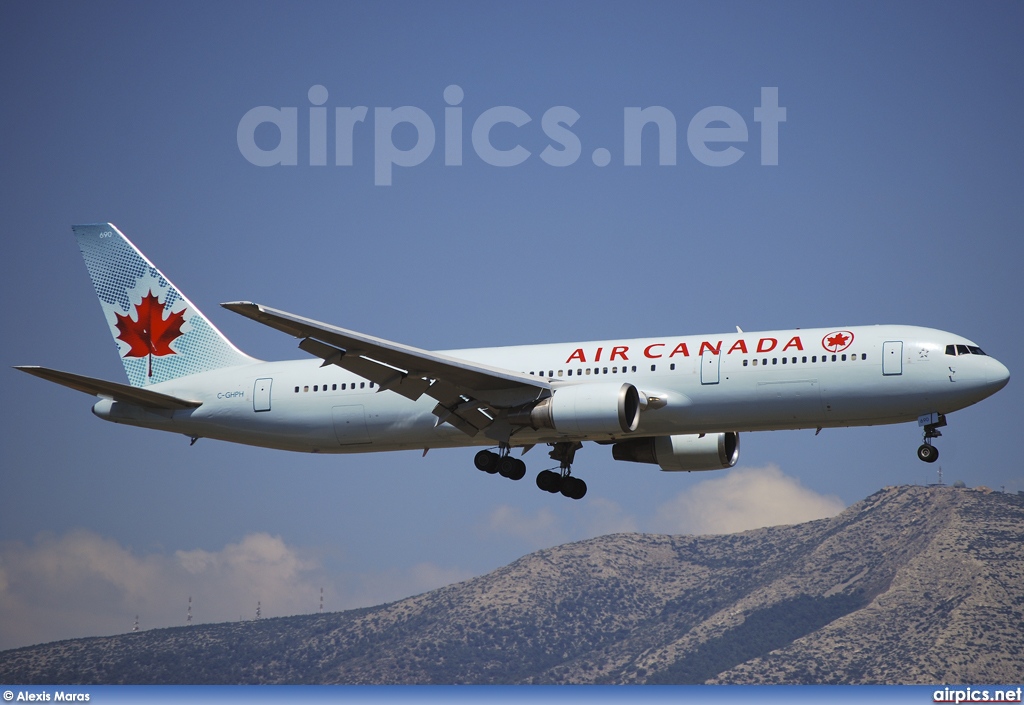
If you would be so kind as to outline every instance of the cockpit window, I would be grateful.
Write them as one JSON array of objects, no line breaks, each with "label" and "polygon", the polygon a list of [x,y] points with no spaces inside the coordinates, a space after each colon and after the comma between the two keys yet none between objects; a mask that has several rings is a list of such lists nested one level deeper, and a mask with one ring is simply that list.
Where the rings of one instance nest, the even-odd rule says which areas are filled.
[{"label": "cockpit window", "polygon": [[986,355],[982,349],[978,346],[958,344],[954,345],[950,344],[945,346],[945,354],[952,356],[973,354],[974,355]]}]

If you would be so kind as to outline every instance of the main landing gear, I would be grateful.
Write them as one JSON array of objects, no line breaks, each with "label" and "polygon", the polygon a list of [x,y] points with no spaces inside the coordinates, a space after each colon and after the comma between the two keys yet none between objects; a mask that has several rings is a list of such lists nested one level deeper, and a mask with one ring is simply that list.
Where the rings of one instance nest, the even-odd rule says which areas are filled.
[{"label": "main landing gear", "polygon": [[475,455],[474,463],[477,469],[492,474],[497,474],[515,481],[522,479],[526,473],[526,464],[521,460],[510,456],[508,447],[502,447],[500,454],[489,450],[481,450]]},{"label": "main landing gear", "polygon": [[940,413],[932,413],[920,417],[918,421],[920,426],[924,428],[924,441],[917,451],[918,458],[923,461],[929,463],[935,462],[939,456],[939,452],[937,448],[932,445],[932,440],[943,435],[937,429],[947,425],[946,420],[944,415]]},{"label": "main landing gear", "polygon": [[[587,491],[587,484],[581,479],[571,476],[571,467],[576,451],[582,447],[581,442],[561,442],[552,444],[553,449],[548,455],[559,462],[559,471],[543,470],[537,476],[536,483],[540,489],[553,494],[561,493],[565,497],[578,500],[584,497]],[[490,450],[481,450],[475,455],[474,462],[477,469],[490,474],[497,474],[512,480],[521,480],[526,474],[526,465],[521,459],[511,457],[508,446],[502,446],[497,454]]]},{"label": "main landing gear", "polygon": [[582,479],[571,476],[571,466],[576,451],[582,447],[582,442],[560,442],[554,444],[549,457],[560,462],[559,473],[552,470],[544,470],[539,473],[536,479],[537,486],[542,490],[553,494],[559,492],[564,496],[575,500],[582,499],[587,491],[587,485]]}]

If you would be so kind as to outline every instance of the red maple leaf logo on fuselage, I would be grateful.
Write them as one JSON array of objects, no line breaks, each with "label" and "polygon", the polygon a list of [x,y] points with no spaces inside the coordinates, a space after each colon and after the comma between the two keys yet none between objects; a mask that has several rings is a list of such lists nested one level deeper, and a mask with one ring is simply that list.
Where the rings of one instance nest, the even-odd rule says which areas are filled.
[{"label": "red maple leaf logo on fuselage", "polygon": [[822,347],[832,352],[839,352],[844,350],[852,344],[853,340],[853,333],[849,331],[836,331],[825,336],[822,340]]},{"label": "red maple leaf logo on fuselage", "polygon": [[182,335],[181,327],[185,322],[183,312],[170,312],[166,319],[163,316],[164,306],[151,291],[135,306],[137,317],[135,321],[129,316],[114,312],[117,319],[116,326],[119,331],[117,338],[128,344],[131,348],[122,357],[142,357],[149,356],[149,365],[148,376],[152,377],[152,357],[177,354],[170,346],[171,342]]}]

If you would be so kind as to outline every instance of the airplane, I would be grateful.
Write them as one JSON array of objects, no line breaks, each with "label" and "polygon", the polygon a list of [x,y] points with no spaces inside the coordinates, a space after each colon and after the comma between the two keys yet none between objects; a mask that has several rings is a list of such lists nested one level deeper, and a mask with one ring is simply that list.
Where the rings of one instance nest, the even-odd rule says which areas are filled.
[{"label": "airplane", "polygon": [[473,459],[476,469],[518,481],[526,475],[526,463],[511,452],[545,444],[557,465],[536,475],[539,489],[580,500],[588,485],[571,471],[575,455],[585,441],[609,446],[616,460],[658,465],[663,472],[728,469],[738,462],[740,432],[880,425],[918,421],[924,436],[917,457],[930,464],[939,458],[934,443],[949,414],[989,397],[1009,383],[1009,370],[970,340],[941,330],[905,325],[856,326],[734,333],[430,351],[352,331],[252,302],[223,302],[222,307],[294,337],[309,359],[276,362],[257,360],[240,351],[111,223],[72,226],[129,381],[128,385],[37,366],[17,366],[24,372],[99,397],[91,410],[99,418],[117,423],[184,434],[192,442],[205,438],[298,452],[349,453],[482,446]]}]

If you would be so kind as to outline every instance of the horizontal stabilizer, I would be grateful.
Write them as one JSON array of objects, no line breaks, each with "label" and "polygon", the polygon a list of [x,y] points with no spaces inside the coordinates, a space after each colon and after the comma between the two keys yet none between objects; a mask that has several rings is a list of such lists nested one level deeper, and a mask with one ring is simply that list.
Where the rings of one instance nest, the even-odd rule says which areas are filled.
[{"label": "horizontal stabilizer", "polygon": [[15,368],[38,377],[88,394],[149,408],[173,410],[196,408],[201,406],[202,402],[187,400],[145,389],[37,366],[15,366]]}]

